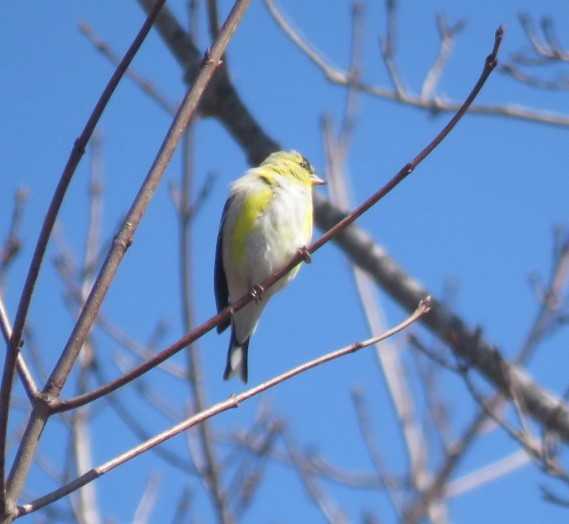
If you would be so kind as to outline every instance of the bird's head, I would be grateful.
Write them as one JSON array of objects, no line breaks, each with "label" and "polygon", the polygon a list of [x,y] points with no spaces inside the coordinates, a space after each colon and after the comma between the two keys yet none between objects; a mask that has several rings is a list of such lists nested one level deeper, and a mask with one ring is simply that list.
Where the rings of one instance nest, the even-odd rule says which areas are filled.
[{"label": "bird's head", "polygon": [[306,158],[296,151],[292,150],[288,152],[282,151],[273,153],[263,161],[260,167],[270,168],[282,176],[293,178],[302,184],[309,187],[324,184],[326,182],[316,175],[314,168]]}]

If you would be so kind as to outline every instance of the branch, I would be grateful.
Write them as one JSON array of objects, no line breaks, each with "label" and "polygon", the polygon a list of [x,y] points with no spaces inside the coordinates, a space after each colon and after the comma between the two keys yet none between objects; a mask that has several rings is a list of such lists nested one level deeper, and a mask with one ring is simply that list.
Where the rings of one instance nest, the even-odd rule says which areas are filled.
[{"label": "branch", "polygon": [[[428,112],[433,115],[437,115],[443,112],[455,112],[461,107],[459,103],[441,99],[437,97],[427,100],[404,89],[400,82],[395,88],[385,87],[360,81],[354,78],[347,72],[330,63],[298,34],[292,27],[285,22],[281,14],[277,17],[273,12],[276,8],[271,0],[264,0],[268,4],[273,6],[270,10],[276,22],[287,35],[314,64],[319,68],[330,83],[348,87],[376,97],[402,103]],[[546,124],[565,127],[569,127],[569,116],[562,114],[533,109],[513,104],[477,104],[470,106],[469,114],[491,115],[530,121]]]},{"label": "branch", "polygon": [[3,287],[3,280],[8,268],[20,251],[22,242],[20,238],[19,229],[22,218],[24,206],[28,196],[28,190],[21,188],[15,191],[14,200],[14,205],[8,229],[7,237],[0,248],[0,291]]},{"label": "branch", "polygon": [[[16,364],[18,373],[29,400],[33,401],[33,399],[37,398],[40,392],[35,382],[31,372],[24,358],[21,354],[18,354]],[[0,330],[7,345],[12,335],[12,329],[4,301],[2,296],[0,294]]]},{"label": "branch", "polygon": [[[255,120],[248,109],[243,103],[231,82],[225,69],[221,68],[214,77],[200,104],[200,112],[204,115],[217,117],[235,140],[247,154],[249,163],[253,165],[258,165],[271,153],[280,149],[277,143],[268,136]],[[199,72],[203,55],[197,48],[194,41],[168,9],[164,7],[161,11],[156,21],[156,28],[173,55],[177,59],[184,71],[184,79],[187,85],[193,85]],[[155,0],[137,0],[148,13],[152,8]]]},{"label": "branch", "polygon": [[453,26],[448,27],[445,16],[439,15],[437,18],[437,26],[441,41],[438,55],[434,63],[424,80],[421,91],[420,98],[426,101],[433,99],[435,90],[437,87],[440,79],[450,57],[457,35],[463,28],[465,24],[460,21]]},{"label": "branch", "polygon": [[388,498],[399,520],[403,515],[403,502],[402,498],[395,490],[390,476],[387,472],[386,462],[383,457],[375,434],[370,423],[368,409],[362,393],[359,389],[353,388],[351,395],[360,431],[362,437],[367,451],[375,470],[381,486],[386,492]]},{"label": "branch", "polygon": [[[501,27],[496,31],[494,45],[491,53],[486,59],[482,73],[471,92],[459,110],[449,122],[421,152],[412,160],[405,165],[390,181],[343,219],[331,226],[327,232],[305,249],[301,249],[289,262],[260,284],[265,290],[289,273],[293,268],[306,259],[307,254],[313,253],[332,239],[336,238],[352,223],[391,191],[411,173],[445,138],[461,119],[497,64],[497,54],[503,35],[503,31]],[[142,364],[108,384],[83,395],[78,396],[68,400],[49,400],[51,413],[66,411],[85,404],[121,387],[130,382],[161,363],[221,323],[225,321],[234,313],[250,302],[253,298],[252,294],[247,294],[169,347],[159,353],[152,359]],[[317,204],[316,214],[318,214],[319,195],[315,193],[314,197]]]},{"label": "branch", "polygon": [[[513,382],[510,388],[509,397],[513,399],[516,413],[520,419],[521,430],[513,427],[500,417],[488,404],[481,393],[478,391],[469,375],[469,369],[467,365],[461,368],[460,373],[469,392],[474,399],[491,419],[495,422],[529,454],[541,467],[543,471],[562,480],[569,485],[569,475],[563,468],[560,462],[552,455],[551,451],[544,443],[540,444],[538,440],[532,435],[523,419],[523,413],[518,405],[520,398],[516,390],[516,386]],[[493,404],[493,398],[489,402]]]},{"label": "branch", "polygon": [[[410,465],[410,478],[419,491],[423,490],[427,480],[426,468],[428,460],[424,436],[419,425],[410,389],[397,352],[393,343],[386,342],[375,347],[375,355],[393,407],[405,443],[405,447]],[[327,180],[332,202],[340,208],[345,209],[352,207],[346,172],[342,169],[355,120],[354,107],[358,92],[348,89],[346,106],[337,141],[333,138],[330,120],[326,118],[323,123],[324,142],[327,160],[325,177]],[[383,311],[374,294],[373,283],[367,273],[353,264],[350,264],[355,284],[370,332],[374,333],[382,330],[385,323]],[[397,503],[397,499],[390,488],[386,486],[387,493],[398,515],[402,514],[402,502]],[[357,68],[349,67],[353,71]]]},{"label": "branch", "polygon": [[342,357],[379,342],[398,333],[429,312],[430,298],[426,297],[420,301],[414,312],[397,326],[381,334],[339,349],[300,365],[259,385],[241,393],[232,395],[227,399],[210,407],[131,449],[82,475],[64,486],[30,503],[18,506],[14,514],[15,518],[23,516],[38,510],[62,498],[119,466],[186,430],[232,408],[237,408],[243,402],[297,375],[323,364]]},{"label": "branch", "polygon": [[16,484],[6,485],[5,478],[6,444],[9,408],[14,376],[25,323],[35,285],[53,227],[68,187],[77,166],[83,155],[87,143],[110,98],[128,66],[152,27],[153,21],[165,0],[158,0],[127,52],[123,60],[112,76],[93,111],[82,133],[75,143],[47,212],[26,278],[15,319],[11,340],[7,347],[0,390],[0,517],[9,514],[13,506],[13,500],[19,495],[24,477],[19,478]]},{"label": "branch", "polygon": [[[179,245],[180,288],[182,312],[182,324],[185,332],[190,332],[194,325],[194,313],[192,297],[192,226],[196,211],[200,205],[200,197],[203,201],[203,194],[193,202],[193,190],[194,172],[192,163],[194,143],[194,126],[190,124],[183,138],[182,171],[180,189],[177,200]],[[229,510],[221,479],[220,465],[213,442],[212,429],[207,421],[197,428],[199,442],[198,461],[194,458],[195,465],[205,479],[211,499],[212,509],[216,512],[219,523],[224,524],[232,522],[233,518]],[[185,381],[192,395],[194,411],[198,412],[204,410],[207,404],[200,361],[199,345],[195,343],[188,346],[186,351],[187,361],[187,376]],[[213,0],[208,3],[210,26],[213,39],[219,36],[219,28],[217,12],[217,2]],[[192,33],[196,35],[197,17],[192,15]]]},{"label": "branch", "polygon": [[[454,441],[445,459],[432,479],[430,485],[407,510],[406,519],[406,524],[412,524],[420,521],[423,515],[432,502],[443,495],[448,496],[454,496],[458,492],[464,491],[464,486],[473,486],[474,482],[470,482],[470,478],[479,480],[489,478],[485,474],[481,475],[466,476],[467,480],[459,489],[454,487],[457,481],[449,482],[449,477],[457,469],[459,461],[463,458],[467,450],[474,442],[481,429],[488,420],[487,411],[496,412],[501,407],[505,400],[503,394],[497,393],[476,414],[472,420]],[[554,242],[553,265],[548,286],[539,292],[540,305],[534,321],[515,359],[516,364],[526,363],[529,357],[535,350],[537,345],[548,334],[554,319],[558,317],[567,284],[569,259],[569,237],[565,231],[558,228],[555,232]],[[421,351],[438,364],[456,373],[460,372],[459,366],[445,361],[413,338],[412,343]]]},{"label": "branch", "polygon": [[[475,331],[468,327],[463,320],[441,302],[434,299],[432,311],[422,322],[459,355],[479,370],[496,387],[507,396],[512,381],[528,412],[547,429],[557,432],[563,440],[569,441],[569,410],[558,397],[536,385],[523,370],[503,359],[492,344],[481,336],[475,336]],[[369,273],[379,285],[383,287],[390,296],[404,308],[411,311],[414,302],[429,293],[409,276],[389,257],[387,253],[362,230],[352,225],[349,230],[338,236],[335,240],[357,265]],[[323,227],[331,227],[345,217],[345,213],[339,211],[317,194],[317,220]]]},{"label": "branch", "polygon": [[445,497],[456,497],[466,492],[479,487],[491,481],[501,477],[526,465],[531,461],[529,454],[523,449],[519,449],[514,452],[506,456],[448,483],[445,489]]},{"label": "branch", "polygon": [[[166,95],[160,92],[154,83],[130,67],[124,74],[130,79],[145,93],[160,107],[173,117],[176,113],[177,108],[177,104],[169,100]],[[94,31],[89,24],[84,22],[79,24],[79,30],[99,52],[109,60],[113,65],[117,66],[120,62],[120,58],[113,50],[110,45],[96,35]]]},{"label": "branch", "polygon": [[349,521],[339,505],[320,487],[314,474],[309,467],[306,458],[306,454],[301,454],[292,440],[292,437],[285,435],[285,446],[291,462],[296,470],[305,489],[309,497],[320,512],[323,520],[329,524],[347,524]]},{"label": "branch", "polygon": [[[59,395],[84,342],[95,320],[102,302],[127,249],[132,241],[132,237],[154,193],[168,163],[185,128],[197,109],[200,99],[219,64],[222,55],[251,0],[237,0],[215,43],[203,62],[201,70],[192,89],[188,92],[169,130],[157,156],[122,226],[114,239],[113,244],[99,273],[83,309],[60,358],[49,379],[44,391],[46,398],[54,399]],[[17,498],[32,460],[34,450],[49,415],[43,405],[35,405],[23,440],[19,448],[14,467],[9,480],[9,491],[10,499]],[[2,408],[7,409],[12,380],[1,389],[8,392],[0,400],[0,420],[6,423],[6,417]],[[163,0],[159,0],[154,7],[152,16],[145,23],[146,35]],[[0,451],[5,452],[6,426],[2,433],[4,445]],[[20,340],[20,335],[15,331],[13,344]],[[122,74],[128,61],[120,69]],[[8,351],[8,358],[15,351]]]}]

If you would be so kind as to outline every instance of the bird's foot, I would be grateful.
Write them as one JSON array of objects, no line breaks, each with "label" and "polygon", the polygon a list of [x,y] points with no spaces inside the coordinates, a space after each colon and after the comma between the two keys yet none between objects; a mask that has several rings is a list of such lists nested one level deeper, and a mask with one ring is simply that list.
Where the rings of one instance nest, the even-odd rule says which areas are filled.
[{"label": "bird's foot", "polygon": [[308,250],[306,246],[302,246],[304,247],[299,248],[298,252],[302,259],[305,263],[310,264],[312,261],[311,255]]},{"label": "bird's foot", "polygon": [[253,285],[249,291],[249,293],[257,305],[260,302],[265,291],[264,289],[261,285],[255,284],[257,285]]}]

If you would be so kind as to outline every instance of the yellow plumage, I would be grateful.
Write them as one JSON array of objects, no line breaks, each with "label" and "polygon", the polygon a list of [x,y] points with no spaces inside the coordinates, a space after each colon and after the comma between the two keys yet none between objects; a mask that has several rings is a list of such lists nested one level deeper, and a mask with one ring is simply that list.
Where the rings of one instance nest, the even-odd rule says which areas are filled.
[{"label": "yellow plumage", "polygon": [[[281,152],[271,154],[259,167],[250,169],[245,175],[234,182],[224,209],[217,241],[215,268],[215,297],[218,311],[240,298],[289,261],[300,248],[307,245],[312,235],[312,186],[324,183],[315,173],[309,162],[296,151]],[[298,265],[291,272],[263,293],[260,301],[253,301],[235,313],[231,321],[232,329],[224,378],[226,380],[237,374],[246,383],[248,375],[247,357],[249,340],[254,331],[263,309],[270,297],[287,284],[299,271]],[[218,332],[225,330],[229,323],[218,326]]]}]

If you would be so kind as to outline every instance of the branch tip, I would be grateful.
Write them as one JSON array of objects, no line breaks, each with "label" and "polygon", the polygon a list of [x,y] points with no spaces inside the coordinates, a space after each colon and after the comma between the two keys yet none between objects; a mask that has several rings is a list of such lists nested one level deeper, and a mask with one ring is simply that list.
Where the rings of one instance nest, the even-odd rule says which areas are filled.
[{"label": "branch tip", "polygon": [[432,296],[428,295],[422,299],[419,303],[418,308],[417,308],[420,314],[423,315],[427,313],[431,310],[432,304]]}]

